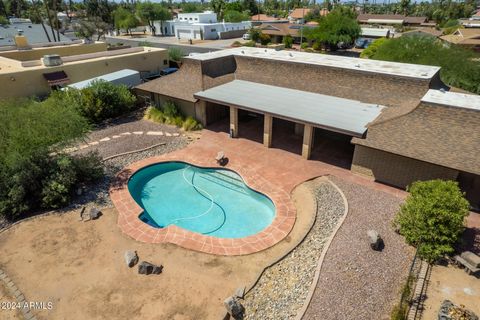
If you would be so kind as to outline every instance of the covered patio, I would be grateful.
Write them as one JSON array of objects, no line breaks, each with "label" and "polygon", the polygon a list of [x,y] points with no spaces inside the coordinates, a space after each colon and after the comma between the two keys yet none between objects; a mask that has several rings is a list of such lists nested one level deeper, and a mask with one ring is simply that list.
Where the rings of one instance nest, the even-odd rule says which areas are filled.
[{"label": "covered patio", "polygon": [[[275,144],[276,136],[283,137],[286,131],[278,128],[292,127],[292,131],[299,136],[299,146],[302,156],[306,159],[311,158],[315,135],[320,140],[323,134],[316,134],[316,131],[336,133],[350,137],[363,137],[367,129],[367,125],[379,115],[384,107],[379,105],[368,104],[357,101],[303,91],[240,80],[235,80],[231,82],[194,94],[195,98],[206,102],[205,107],[210,109],[205,110],[206,123],[212,123],[208,116],[222,114],[229,118],[229,126],[228,131],[233,138],[238,137],[241,131],[243,136],[262,142],[264,146],[270,148]],[[239,117],[246,114],[254,118],[251,125],[239,128]],[[263,127],[260,140],[255,132],[255,124]],[[250,131],[244,135],[242,129]],[[322,144],[322,141],[316,141],[315,144]],[[297,149],[293,144],[290,149]]]}]

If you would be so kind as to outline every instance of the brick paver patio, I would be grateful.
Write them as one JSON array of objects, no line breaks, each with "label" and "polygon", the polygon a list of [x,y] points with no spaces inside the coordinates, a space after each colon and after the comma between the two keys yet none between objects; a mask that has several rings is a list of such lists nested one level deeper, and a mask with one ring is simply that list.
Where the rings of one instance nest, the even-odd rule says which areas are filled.
[{"label": "brick paver patio", "polygon": [[[367,186],[403,198],[406,193],[401,190],[377,183],[365,177],[356,175],[345,169],[319,161],[303,159],[300,155],[279,149],[271,148],[266,148],[260,143],[241,138],[231,140],[226,133],[204,130],[200,139],[185,148],[159,157],[149,158],[133,164],[118,174],[117,179],[112,185],[110,191],[111,198],[119,213],[118,225],[124,233],[139,241],[153,243],[170,242],[192,250],[221,255],[232,255],[247,254],[260,251],[269,247],[283,239],[291,230],[295,222],[295,208],[290,198],[290,194],[294,187],[307,180],[324,175],[333,175],[348,181]],[[142,211],[141,207],[135,202],[128,191],[127,184],[132,174],[143,167],[156,163],[166,161],[182,161],[205,167],[218,167],[215,158],[220,150],[230,159],[226,167],[239,173],[248,185],[254,189],[265,194],[272,199],[276,207],[276,216],[271,225],[261,232],[255,235],[239,239],[222,239],[191,232],[173,225],[162,229],[153,228],[140,220],[138,216]]]}]

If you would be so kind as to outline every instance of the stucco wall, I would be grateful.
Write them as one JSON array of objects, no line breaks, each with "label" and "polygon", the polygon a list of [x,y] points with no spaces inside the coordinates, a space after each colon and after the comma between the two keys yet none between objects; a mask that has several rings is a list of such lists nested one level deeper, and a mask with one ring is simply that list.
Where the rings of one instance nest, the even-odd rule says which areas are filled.
[{"label": "stucco wall", "polygon": [[17,60],[22,61],[37,60],[41,59],[44,55],[53,54],[57,54],[61,56],[67,56],[106,51],[107,49],[107,44],[103,42],[97,42],[90,44],[79,44],[64,46],[53,47],[39,48],[28,50],[19,50],[3,52],[0,52],[0,56]]},{"label": "stucco wall", "polygon": [[166,59],[168,64],[168,52],[165,50],[153,50],[149,52],[147,51],[138,54],[122,55],[105,58],[90,59],[88,60],[69,63],[60,66],[44,68],[44,67],[39,68],[35,67],[31,68],[26,68],[21,71],[4,74],[0,74],[0,87],[1,85],[0,97],[17,97],[39,95],[47,95],[50,91],[47,81],[43,78],[43,73],[47,73],[64,70],[70,80],[70,84],[127,68],[139,71],[158,71],[169,66],[162,64]]},{"label": "stucco wall", "polygon": [[374,177],[376,181],[403,188],[415,181],[435,179],[456,180],[459,172],[456,170],[413,159],[378,150],[358,145],[356,145],[351,169],[354,172]]},{"label": "stucco wall", "polygon": [[418,102],[428,89],[430,84],[429,80],[406,79],[397,76],[377,74],[353,70],[342,69],[316,65],[264,59],[248,57],[236,56],[236,79],[256,82],[283,87],[340,97],[361,101],[366,103],[383,104],[389,106],[397,106],[401,103],[404,103],[406,99],[413,100]]}]

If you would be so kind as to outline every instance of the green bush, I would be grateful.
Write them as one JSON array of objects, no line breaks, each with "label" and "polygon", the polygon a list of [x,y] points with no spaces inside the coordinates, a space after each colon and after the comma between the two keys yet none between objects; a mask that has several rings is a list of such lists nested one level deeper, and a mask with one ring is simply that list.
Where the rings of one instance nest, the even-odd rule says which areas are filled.
[{"label": "green bush", "polygon": [[308,48],[308,43],[307,42],[303,42],[302,44],[301,42],[301,49],[305,49]]},{"label": "green bush", "polygon": [[106,81],[101,80],[99,81],[94,81],[91,86],[85,88],[80,90],[74,89],[69,89],[65,92],[57,93],[53,94],[50,99],[56,99],[65,100],[77,109],[79,113],[88,119],[91,123],[99,123],[105,120],[122,115],[134,109],[136,101],[136,98],[125,85],[116,85]]},{"label": "green bush", "polygon": [[170,47],[168,50],[169,59],[173,61],[178,62],[185,56],[187,55],[185,53],[181,48],[177,47]]},{"label": "green bush", "polygon": [[259,40],[262,45],[268,45],[271,41],[271,37],[267,34],[261,33],[259,37]]},{"label": "green bush", "polygon": [[252,40],[248,41],[243,44],[243,46],[248,47],[254,47],[256,46],[256,42]]},{"label": "green bush", "polygon": [[394,221],[394,225],[405,238],[408,243],[417,247],[418,255],[422,258],[431,263],[454,251],[454,246],[464,229],[464,220],[469,212],[469,204],[460,190],[456,181],[432,180],[430,181],[417,181],[407,188],[410,194],[402,206]]},{"label": "green bush", "polygon": [[66,204],[69,200],[75,186],[92,182],[104,175],[99,156],[90,155],[82,157],[74,157],[62,154],[61,150],[76,139],[80,138],[90,129],[87,120],[79,115],[74,108],[63,99],[59,99],[55,96],[42,102],[23,99],[0,101],[0,215],[8,219],[14,219],[29,211],[41,208],[57,208]]},{"label": "green bush", "polygon": [[162,109],[157,108],[152,106],[148,108],[145,113],[144,118],[158,123],[163,123],[176,126],[182,128],[186,131],[194,130],[198,130],[202,128],[202,127],[194,118],[190,117],[185,118],[178,109],[173,102],[168,101],[162,105]]},{"label": "green bush", "polygon": [[250,39],[255,43],[259,41],[260,39],[261,34],[262,34],[260,29],[253,27],[251,28],[250,28],[248,33],[250,34]]},{"label": "green bush", "polygon": [[285,48],[292,48],[293,43],[293,39],[291,35],[287,35],[283,37],[283,43],[285,46]]},{"label": "green bush", "polygon": [[369,46],[360,53],[360,57],[363,58],[372,58],[375,54],[380,46],[381,46],[389,39],[385,38],[379,38],[375,40],[369,45]]},{"label": "green bush", "polygon": [[479,54],[456,45],[448,45],[434,38],[418,36],[410,36],[390,39],[378,47],[371,59],[427,65],[440,66],[440,77],[447,85],[457,87],[480,95],[480,63],[474,60],[480,58]]},{"label": "green bush", "polygon": [[317,42],[314,42],[312,46],[312,49],[316,51],[320,51],[322,48],[321,44]]}]

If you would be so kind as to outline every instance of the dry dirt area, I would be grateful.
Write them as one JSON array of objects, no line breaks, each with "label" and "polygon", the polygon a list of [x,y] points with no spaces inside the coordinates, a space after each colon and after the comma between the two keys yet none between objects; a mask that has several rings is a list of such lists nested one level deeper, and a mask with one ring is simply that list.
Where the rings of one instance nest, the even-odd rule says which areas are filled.
[{"label": "dry dirt area", "polygon": [[2,281],[0,281],[0,319],[5,320],[13,320],[22,319],[22,316],[21,311],[11,307],[12,303],[16,302],[15,298],[10,294]]},{"label": "dry dirt area", "polygon": [[[124,235],[116,226],[117,214],[114,209],[105,209],[98,221],[80,222],[78,212],[47,216],[23,222],[0,234],[0,266],[10,277],[24,294],[27,301],[51,301],[54,305],[52,310],[35,311],[38,319],[93,319],[172,319],[176,320],[191,319],[221,319],[224,314],[223,300],[234,292],[237,287],[250,284],[263,268],[291,249],[298,240],[305,235],[311,223],[314,212],[314,202],[311,194],[302,184],[294,191],[293,196],[297,209],[297,223],[289,236],[278,244],[262,252],[246,256],[230,257],[215,256],[186,250],[171,244],[154,245],[137,242]],[[165,266],[162,274],[146,276],[137,274],[137,267],[130,269],[124,263],[124,251],[130,249],[137,250],[140,259]]]},{"label": "dry dirt area", "polygon": [[463,305],[468,309],[472,311],[478,316],[480,316],[480,279],[473,276],[469,275],[463,270],[451,265],[448,266],[436,265],[432,269],[431,276],[428,285],[425,303],[425,309],[423,313],[423,319],[428,320],[432,320],[437,319],[437,314],[442,302],[447,299],[458,305]]}]

